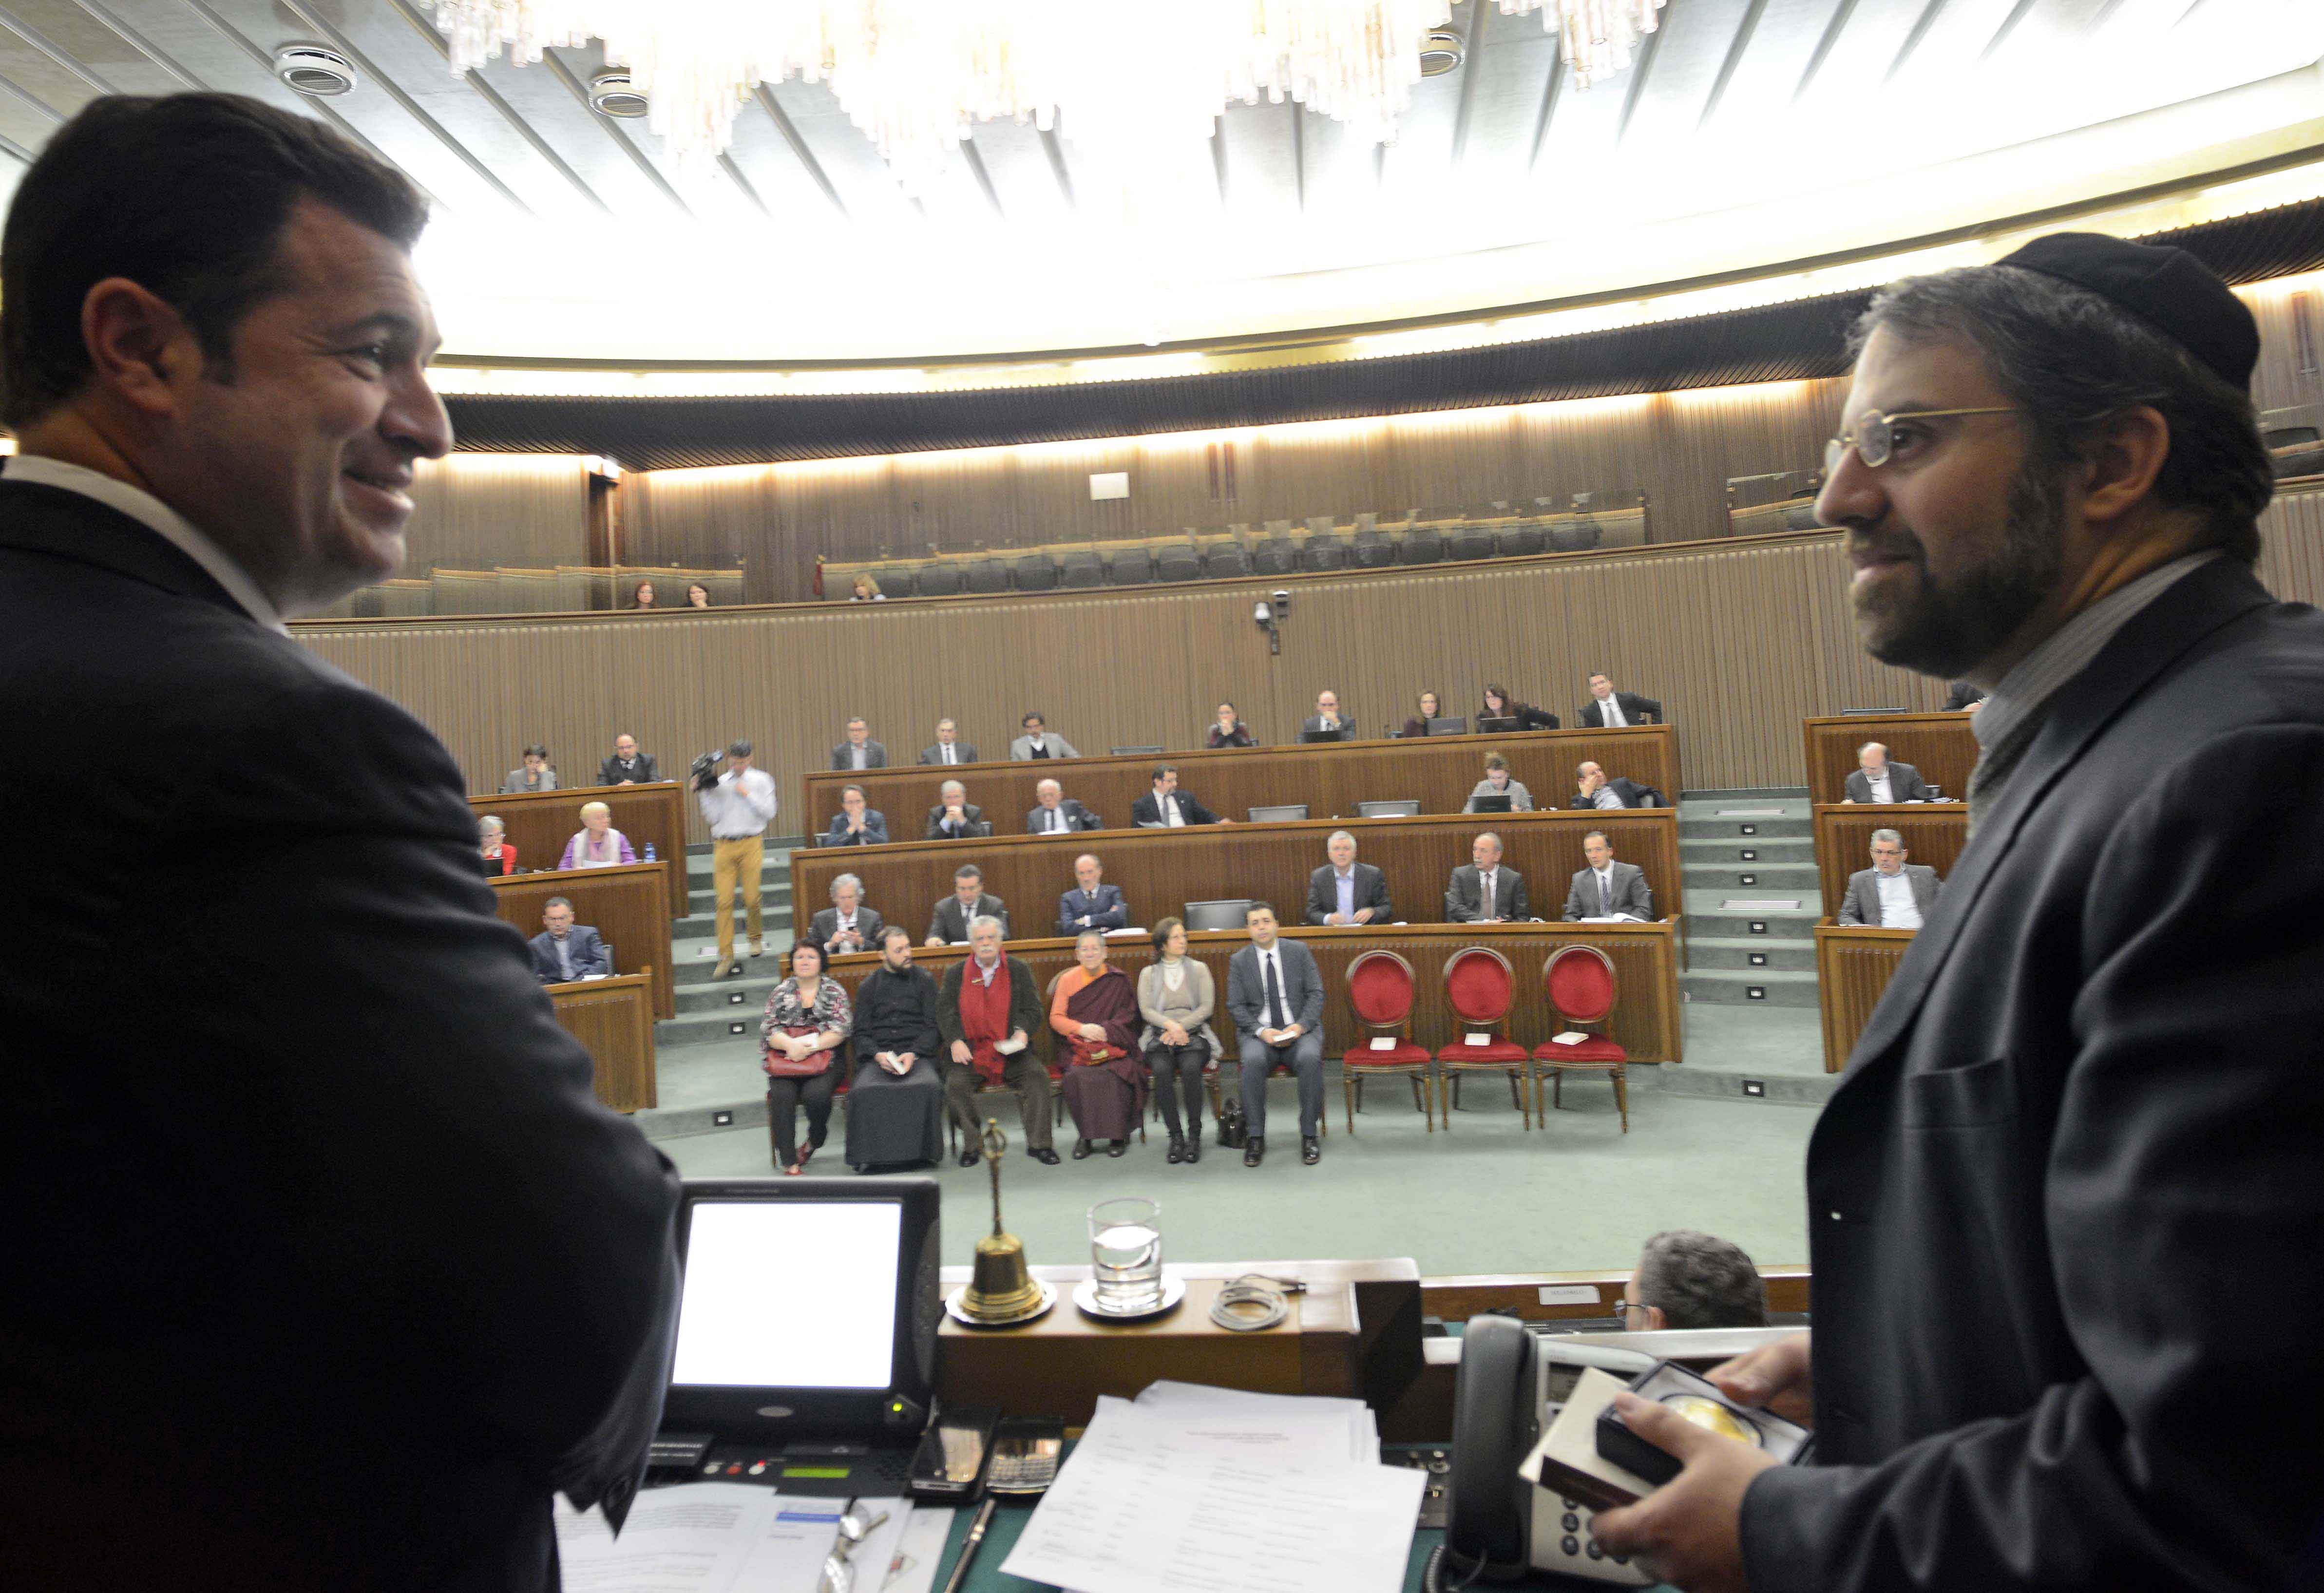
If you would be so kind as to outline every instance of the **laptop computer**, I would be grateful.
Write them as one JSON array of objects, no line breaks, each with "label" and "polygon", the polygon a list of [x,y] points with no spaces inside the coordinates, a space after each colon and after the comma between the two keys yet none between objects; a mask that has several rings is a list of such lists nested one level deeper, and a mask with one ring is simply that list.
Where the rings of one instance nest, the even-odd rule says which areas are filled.
[{"label": "laptop computer", "polygon": [[1477,730],[1480,733],[1501,734],[1517,732],[1520,727],[1520,721],[1514,717],[1484,717],[1478,720]]},{"label": "laptop computer", "polygon": [[1512,811],[1513,796],[1505,793],[1498,795],[1480,795],[1473,797],[1471,811],[1474,813],[1507,814]]},{"label": "laptop computer", "polygon": [[1304,803],[1287,805],[1255,806],[1247,809],[1250,823],[1292,822],[1305,820],[1309,816],[1308,806]]},{"label": "laptop computer", "polygon": [[1247,910],[1251,905],[1250,898],[1239,898],[1193,902],[1186,903],[1184,922],[1188,931],[1237,931],[1246,927]]}]

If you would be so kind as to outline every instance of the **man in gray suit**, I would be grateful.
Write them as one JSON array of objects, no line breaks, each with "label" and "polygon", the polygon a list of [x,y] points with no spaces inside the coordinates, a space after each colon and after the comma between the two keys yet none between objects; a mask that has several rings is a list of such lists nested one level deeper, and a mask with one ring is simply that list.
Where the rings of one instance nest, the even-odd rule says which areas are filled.
[{"label": "man in gray suit", "polygon": [[1448,923],[1491,923],[1524,921],[1530,917],[1526,883],[1520,872],[1500,866],[1504,845],[1498,834],[1489,832],[1479,834],[1472,843],[1472,863],[1453,870],[1443,904]]},{"label": "man in gray suit", "polygon": [[918,761],[923,765],[953,765],[978,761],[978,750],[974,745],[959,741],[955,723],[948,718],[938,721],[936,728],[936,741],[920,752]]},{"label": "man in gray suit", "polygon": [[1078,799],[1064,798],[1060,783],[1053,778],[1044,778],[1036,785],[1037,805],[1027,813],[1025,833],[1028,834],[1066,833],[1104,828],[1102,818],[1086,808]]},{"label": "man in gray suit", "polygon": [[1886,746],[1871,741],[1859,749],[1859,769],[1847,776],[1844,801],[1851,803],[1918,803],[1929,800],[1926,785],[1914,765],[1888,760]]},{"label": "man in gray suit", "polygon": [[811,919],[808,939],[823,948],[828,957],[877,949],[884,920],[880,913],[862,904],[862,882],[856,875],[845,872],[833,880],[830,889],[833,906],[816,912]]},{"label": "man in gray suit", "polygon": [[1603,832],[1594,831],[1584,836],[1583,850],[1589,866],[1574,874],[1562,917],[1566,922],[1625,914],[1645,923],[1654,921],[1651,892],[1640,867],[1614,860],[1612,843]]},{"label": "man in gray suit", "polygon": [[592,976],[609,976],[613,971],[609,947],[595,927],[575,924],[575,913],[567,898],[554,896],[545,905],[543,920],[544,930],[530,943],[535,971],[543,983],[570,982]]},{"label": "man in gray suit", "polygon": [[928,810],[923,839],[962,839],[990,835],[992,830],[981,807],[967,801],[964,785],[956,779],[946,779],[939,788],[940,802]]},{"label": "man in gray suit", "polygon": [[882,744],[870,738],[867,722],[860,717],[848,720],[845,729],[846,741],[833,749],[830,767],[835,772],[881,769],[888,766],[887,751]]},{"label": "man in gray suit", "polygon": [[1838,917],[1839,924],[1918,930],[1934,907],[1941,884],[1933,867],[1906,864],[1907,851],[1897,831],[1883,827],[1874,832],[1869,844],[1873,867],[1852,874]]},{"label": "man in gray suit", "polygon": [[1316,704],[1317,712],[1303,723],[1303,735],[1329,733],[1342,741],[1354,739],[1356,732],[1353,718],[1342,711],[1335,692],[1328,689],[1319,694]]},{"label": "man in gray suit", "polygon": [[1024,761],[1079,757],[1077,750],[1061,736],[1047,732],[1043,718],[1038,713],[1027,713],[1020,723],[1025,732],[1012,741],[1010,756],[1012,760]]},{"label": "man in gray suit", "polygon": [[1378,867],[1356,861],[1357,843],[1350,831],[1334,831],[1326,843],[1329,863],[1312,871],[1306,904],[1306,920],[1309,925],[1350,926],[1386,921],[1393,909],[1383,873]]},{"label": "man in gray suit", "polygon": [[1296,1078],[1303,1164],[1319,1162],[1323,1097],[1322,1020],[1325,990],[1314,959],[1303,944],[1280,939],[1272,905],[1257,902],[1246,910],[1252,944],[1234,953],[1230,962],[1227,1008],[1238,1034],[1240,1066],[1240,1097],[1248,1134],[1243,1165],[1256,1168],[1263,1160],[1268,1075],[1278,1063],[1290,1065]]}]

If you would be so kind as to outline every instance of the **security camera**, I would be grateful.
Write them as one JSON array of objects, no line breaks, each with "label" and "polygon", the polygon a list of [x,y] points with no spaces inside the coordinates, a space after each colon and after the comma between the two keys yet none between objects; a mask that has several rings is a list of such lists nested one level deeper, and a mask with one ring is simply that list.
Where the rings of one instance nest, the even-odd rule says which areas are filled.
[{"label": "security camera", "polygon": [[1254,622],[1262,627],[1268,626],[1272,621],[1273,612],[1268,603],[1262,599],[1255,603],[1252,617]]},{"label": "security camera", "polygon": [[1278,616],[1286,616],[1291,605],[1291,594],[1288,590],[1279,589],[1272,592],[1271,600],[1273,611]]}]

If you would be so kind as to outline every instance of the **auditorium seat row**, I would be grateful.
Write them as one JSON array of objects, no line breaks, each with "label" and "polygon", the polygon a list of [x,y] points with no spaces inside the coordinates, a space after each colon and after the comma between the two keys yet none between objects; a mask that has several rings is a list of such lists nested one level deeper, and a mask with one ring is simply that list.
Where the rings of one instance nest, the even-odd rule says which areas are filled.
[{"label": "auditorium seat row", "polygon": [[424,617],[433,615],[602,612],[630,607],[636,584],[647,580],[655,585],[659,608],[681,608],[688,584],[700,583],[708,590],[713,605],[726,606],[744,602],[744,573],[739,569],[709,570],[666,566],[558,566],[547,568],[502,567],[487,570],[433,569],[427,576],[389,580],[360,590],[317,617],[328,618]]}]

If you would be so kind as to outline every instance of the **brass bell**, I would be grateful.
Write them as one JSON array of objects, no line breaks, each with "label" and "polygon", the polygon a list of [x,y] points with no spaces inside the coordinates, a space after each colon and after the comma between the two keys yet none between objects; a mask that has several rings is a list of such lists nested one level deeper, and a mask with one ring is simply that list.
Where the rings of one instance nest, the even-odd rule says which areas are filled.
[{"label": "brass bell", "polygon": [[972,1281],[957,1301],[960,1313],[982,1324],[1004,1325],[1038,1316],[1046,1305],[1043,1292],[1030,1275],[1021,1240],[1002,1229],[1000,1202],[1000,1163],[1008,1143],[996,1120],[988,1119],[981,1141],[992,1181],[993,1230],[976,1243]]}]

